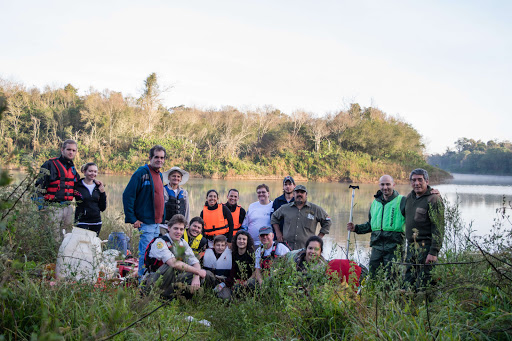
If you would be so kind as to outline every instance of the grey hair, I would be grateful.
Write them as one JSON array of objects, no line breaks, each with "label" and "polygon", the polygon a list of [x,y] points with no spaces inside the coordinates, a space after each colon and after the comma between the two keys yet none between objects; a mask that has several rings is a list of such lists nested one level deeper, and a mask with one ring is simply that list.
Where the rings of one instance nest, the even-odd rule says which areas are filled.
[{"label": "grey hair", "polygon": [[428,173],[425,169],[417,168],[418,169],[414,169],[410,174],[410,180],[412,180],[412,176],[415,175],[422,175],[427,182],[429,179]]}]

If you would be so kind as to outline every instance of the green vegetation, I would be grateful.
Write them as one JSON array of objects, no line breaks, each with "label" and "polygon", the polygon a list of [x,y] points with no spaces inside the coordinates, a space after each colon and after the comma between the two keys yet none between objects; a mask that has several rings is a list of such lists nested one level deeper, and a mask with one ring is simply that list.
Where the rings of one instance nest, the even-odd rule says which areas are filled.
[{"label": "green vegetation", "polygon": [[[101,339],[120,332],[114,340],[155,340],[160,339],[221,340],[355,340],[398,339],[417,340],[447,339],[512,340],[512,229],[509,214],[512,205],[504,199],[489,235],[483,239],[471,236],[471,229],[462,222],[457,206],[446,205],[445,242],[438,263],[432,277],[438,281],[435,286],[419,295],[400,291],[401,283],[391,283],[378,278],[366,282],[360,297],[354,295],[353,290],[333,281],[321,286],[305,287],[299,286],[298,275],[288,267],[279,268],[271,281],[253,294],[230,302],[224,302],[208,292],[187,301],[176,299],[160,307],[163,303],[153,295],[142,298],[135,287],[97,287],[83,283],[58,282],[54,285],[45,265],[55,262],[57,250],[44,212],[39,212],[29,198],[31,194],[26,190],[38,175],[32,170],[24,185],[0,188],[1,215],[0,246],[0,339],[84,340]],[[105,229],[119,230],[123,224],[121,218],[105,217]],[[211,327],[196,322],[203,319],[210,321]],[[395,271],[403,272],[403,265],[395,264]],[[187,316],[193,316],[196,321],[187,322]]]},{"label": "green vegetation", "polygon": [[206,177],[246,178],[281,177],[287,174],[318,181],[351,181],[364,182],[375,181],[385,172],[400,180],[406,180],[411,168],[426,167],[434,180],[449,176],[446,172],[428,166],[423,157],[424,148],[419,133],[407,123],[399,119],[388,116],[377,108],[361,108],[356,102],[347,110],[320,117],[308,112],[297,111],[287,115],[272,106],[243,111],[229,106],[218,109],[202,109],[182,107],[166,108],[161,103],[162,90],[158,84],[156,74],[150,74],[144,83],[144,89],[139,98],[127,97],[118,92],[108,90],[98,91],[91,89],[85,96],[78,96],[76,88],[69,84],[62,88],[30,88],[0,80],[0,98],[7,103],[7,110],[0,124],[0,159],[4,164],[20,165],[23,156],[30,155],[39,165],[50,157],[58,155],[60,142],[71,137],[79,142],[78,164],[94,160],[104,172],[130,173],[147,161],[149,148],[158,143],[164,145],[169,153],[168,165],[177,164],[194,173]]},{"label": "green vegetation", "polygon": [[428,160],[429,164],[456,173],[482,174],[505,175],[512,175],[512,143],[509,141],[501,141],[491,140],[486,143],[480,140],[476,141],[474,139],[460,138],[455,142],[455,151],[449,149],[442,155],[436,154],[429,157]]}]

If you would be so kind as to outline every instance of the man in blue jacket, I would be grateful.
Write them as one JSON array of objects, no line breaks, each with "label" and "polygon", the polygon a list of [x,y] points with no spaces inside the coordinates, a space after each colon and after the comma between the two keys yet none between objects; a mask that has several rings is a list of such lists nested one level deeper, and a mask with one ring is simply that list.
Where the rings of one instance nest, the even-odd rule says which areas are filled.
[{"label": "man in blue jacket", "polygon": [[163,146],[157,145],[150,149],[149,164],[139,167],[133,175],[123,193],[123,203],[125,215],[125,222],[131,224],[140,231],[139,252],[139,267],[138,272],[140,278],[144,274],[144,254],[147,246],[151,240],[160,234],[159,224],[164,222],[164,191],[162,174],[160,172],[165,160],[166,152]]}]

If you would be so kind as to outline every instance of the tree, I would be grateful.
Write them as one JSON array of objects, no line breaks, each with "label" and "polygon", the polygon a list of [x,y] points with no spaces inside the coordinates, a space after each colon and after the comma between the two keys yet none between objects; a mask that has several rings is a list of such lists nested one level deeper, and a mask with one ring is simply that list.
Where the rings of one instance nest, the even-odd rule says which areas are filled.
[{"label": "tree", "polygon": [[151,73],[144,82],[144,88],[143,93],[139,99],[139,101],[142,111],[145,113],[147,122],[146,134],[150,134],[152,131],[154,122],[158,121],[160,115],[159,108],[161,104],[161,96],[162,92],[158,83],[156,73]]}]

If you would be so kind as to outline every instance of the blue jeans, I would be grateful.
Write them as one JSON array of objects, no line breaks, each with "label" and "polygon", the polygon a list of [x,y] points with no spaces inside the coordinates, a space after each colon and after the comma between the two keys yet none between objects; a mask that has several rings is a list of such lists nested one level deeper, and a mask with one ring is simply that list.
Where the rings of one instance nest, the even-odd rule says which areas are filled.
[{"label": "blue jeans", "polygon": [[160,233],[159,224],[146,224],[142,223],[140,229],[139,227],[139,232],[141,232],[138,249],[139,255],[139,263],[138,272],[139,278],[142,276],[145,270],[144,265],[144,256],[146,249],[148,245],[154,238],[158,237]]}]

